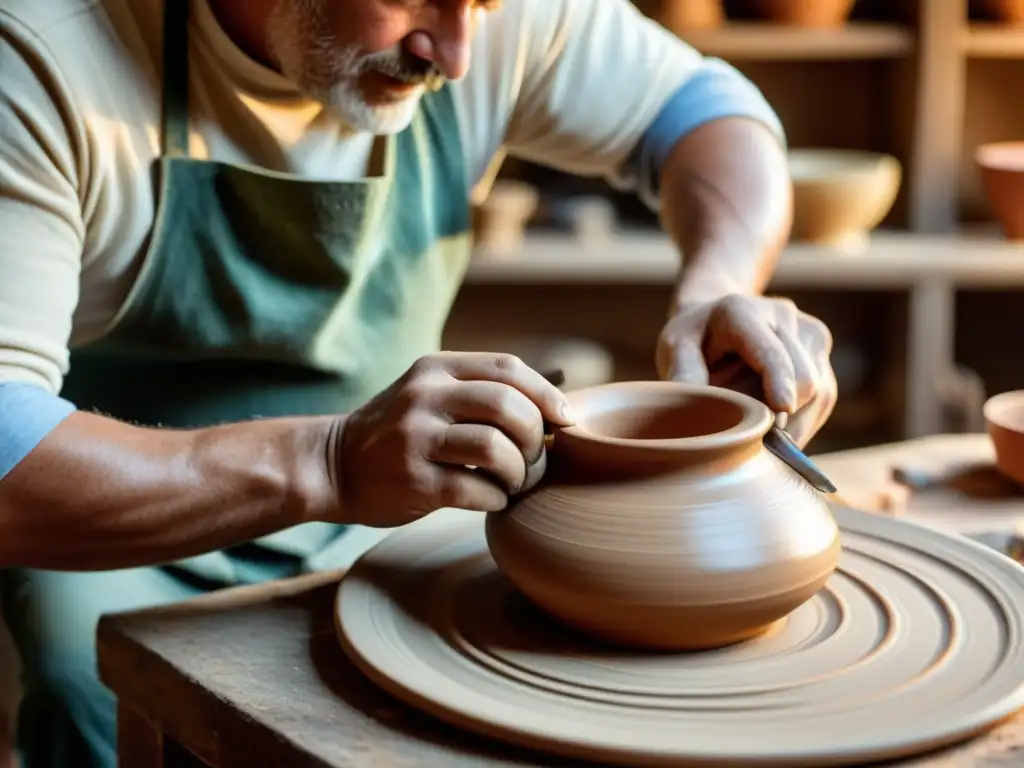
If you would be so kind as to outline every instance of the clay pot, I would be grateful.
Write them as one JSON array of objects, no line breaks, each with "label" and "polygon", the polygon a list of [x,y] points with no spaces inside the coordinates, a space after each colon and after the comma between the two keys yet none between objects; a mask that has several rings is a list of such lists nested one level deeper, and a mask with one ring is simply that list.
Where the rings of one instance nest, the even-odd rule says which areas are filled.
[{"label": "clay pot", "polygon": [[758,635],[818,592],[835,568],[840,551],[839,530],[823,497],[763,447],[762,440],[773,421],[772,413],[757,400],[730,390],[668,382],[627,382],[600,386],[568,393],[579,423],[555,432],[543,482],[504,511],[487,515],[486,540],[498,568],[529,600],[561,622],[608,643],[648,649],[685,650],[722,646]]},{"label": "clay pot", "polygon": [[1024,0],[977,0],[983,14],[989,18],[1012,25],[1024,24]]},{"label": "clay pot", "polygon": [[696,30],[713,29],[722,25],[725,19],[725,15],[721,0],[663,0],[662,6],[657,16],[658,21],[669,30],[676,32],[682,32]]},{"label": "clay pot", "polygon": [[753,14],[768,21],[786,25],[817,28],[842,26],[846,22],[856,0],[747,0]]},{"label": "clay pot", "polygon": [[975,158],[987,202],[1007,239],[1016,240],[1024,239],[1024,142],[999,142],[979,146],[975,152]]},{"label": "clay pot", "polygon": [[988,434],[993,444],[997,467],[1001,474],[1024,487],[1024,391],[1009,391],[989,398],[984,404],[983,413]]},{"label": "clay pot", "polygon": [[794,149],[789,152],[788,161],[793,187],[793,221],[791,239],[795,242],[809,242],[833,246],[861,246],[867,244],[869,232],[880,224],[895,203],[902,179],[902,167],[898,160],[890,155],[863,151],[835,149]]}]

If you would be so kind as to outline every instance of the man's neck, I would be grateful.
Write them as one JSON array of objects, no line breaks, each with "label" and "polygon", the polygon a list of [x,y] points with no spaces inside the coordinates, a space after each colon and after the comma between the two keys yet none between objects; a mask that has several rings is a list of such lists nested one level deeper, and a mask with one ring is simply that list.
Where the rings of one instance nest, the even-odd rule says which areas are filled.
[{"label": "man's neck", "polygon": [[242,3],[237,0],[207,0],[211,10],[221,28],[241,51],[254,60],[266,66],[276,69],[277,65],[270,52],[266,35],[267,22],[276,4],[276,0],[246,0]]}]

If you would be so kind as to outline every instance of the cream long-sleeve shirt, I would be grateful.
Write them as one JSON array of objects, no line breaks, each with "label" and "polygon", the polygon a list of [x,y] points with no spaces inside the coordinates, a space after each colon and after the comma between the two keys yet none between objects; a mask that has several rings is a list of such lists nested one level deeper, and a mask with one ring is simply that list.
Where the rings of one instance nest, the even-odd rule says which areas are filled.
[{"label": "cream long-sleeve shirt", "polygon": [[[163,0],[1,0],[0,5],[0,479],[69,409],[25,408],[25,387],[55,397],[68,370],[69,348],[102,337],[134,284],[152,227],[155,209],[153,165],[160,152],[160,72]],[[452,85],[470,187],[480,182],[499,150],[580,175],[603,176],[619,186],[636,188],[655,204],[657,167],[674,142],[699,122],[732,114],[760,119],[782,136],[777,119],[754,86],[723,62],[708,59],[642,15],[626,0],[507,0],[501,9],[485,15],[474,40],[469,75]],[[254,165],[313,178],[344,180],[362,177],[373,137],[346,135],[336,118],[277,73],[249,59],[220,28],[205,0],[193,0],[189,60],[192,68],[191,151],[194,156]]]}]

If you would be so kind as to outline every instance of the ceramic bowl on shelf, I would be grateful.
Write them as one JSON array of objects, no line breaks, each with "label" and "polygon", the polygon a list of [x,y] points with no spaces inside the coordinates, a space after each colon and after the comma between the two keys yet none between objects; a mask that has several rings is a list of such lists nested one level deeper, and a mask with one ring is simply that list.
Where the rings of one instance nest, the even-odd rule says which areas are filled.
[{"label": "ceramic bowl on shelf", "polygon": [[1024,0],[978,0],[978,4],[983,14],[988,18],[1011,25],[1019,25],[1024,24]]},{"label": "ceramic bowl on shelf", "polygon": [[999,223],[1006,238],[1012,240],[1024,240],[1024,141],[986,143],[976,148],[974,156],[988,205]]},{"label": "ceramic bowl on shelf", "polygon": [[990,398],[984,404],[983,411],[987,432],[992,442],[995,453],[997,469],[1005,476],[1024,487],[1024,390],[1003,392]]},{"label": "ceramic bowl on shelf", "polygon": [[720,27],[725,22],[725,16],[722,0],[662,0],[656,15],[657,20],[668,29],[678,33],[690,31],[713,29]]},{"label": "ceramic bowl on shelf", "polygon": [[754,15],[767,21],[783,25],[817,28],[843,26],[853,8],[855,0],[747,0],[747,4]]},{"label": "ceramic bowl on shelf", "polygon": [[764,448],[762,441],[775,417],[760,401],[732,390],[670,382],[619,382],[567,393],[578,423],[555,431],[547,455],[547,470],[540,484],[502,511],[487,514],[485,528],[489,550],[501,572],[526,598],[557,621],[604,642],[625,647],[680,651],[719,647],[760,635],[817,593],[835,569],[841,551],[839,531],[824,496]]},{"label": "ceramic bowl on shelf", "polygon": [[898,160],[890,155],[865,151],[836,149],[795,149],[789,151],[789,168],[793,183],[794,211],[792,238],[793,242],[808,242],[845,247],[862,246],[868,240],[868,233],[882,221],[892,208],[899,190],[902,178],[902,167]]}]

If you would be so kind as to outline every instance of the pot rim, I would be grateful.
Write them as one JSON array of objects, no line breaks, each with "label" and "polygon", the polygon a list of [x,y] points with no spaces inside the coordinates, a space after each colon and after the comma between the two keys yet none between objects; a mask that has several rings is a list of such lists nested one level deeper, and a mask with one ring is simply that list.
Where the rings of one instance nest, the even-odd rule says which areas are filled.
[{"label": "pot rim", "polygon": [[983,405],[983,417],[989,424],[1017,434],[1024,434],[1020,421],[1012,419],[1012,414],[1024,408],[1024,390],[1008,390],[988,398]]},{"label": "pot rim", "polygon": [[1017,157],[1024,153],[1024,140],[1007,140],[982,143],[975,147],[973,154],[975,164],[984,170],[993,170],[1014,173],[1021,173],[1024,163],[1018,162],[1007,163],[1003,158],[1012,151]]},{"label": "pot rim", "polygon": [[[646,451],[662,452],[719,449],[762,439],[774,423],[774,415],[765,404],[745,394],[721,387],[666,381],[629,381],[604,384],[568,392],[566,396],[579,418],[576,425],[560,428],[555,432],[577,440],[607,446],[642,448]],[[672,393],[725,401],[738,406],[743,410],[743,416],[737,424],[722,431],[704,435],[657,439],[646,439],[615,437],[592,432],[583,426],[587,419],[587,401],[610,392],[631,390],[636,392],[657,390],[666,394]]]}]

